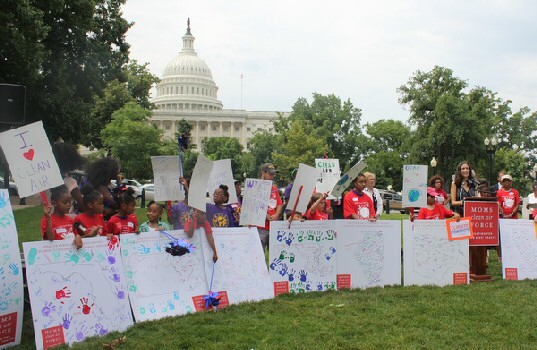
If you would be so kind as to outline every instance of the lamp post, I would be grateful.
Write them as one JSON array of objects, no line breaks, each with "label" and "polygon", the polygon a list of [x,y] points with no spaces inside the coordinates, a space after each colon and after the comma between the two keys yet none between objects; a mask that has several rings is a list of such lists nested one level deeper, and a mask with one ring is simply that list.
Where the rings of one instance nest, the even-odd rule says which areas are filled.
[{"label": "lamp post", "polygon": [[434,156],[430,162],[430,164],[433,170],[433,175],[435,175],[435,169],[437,165],[437,161],[435,157]]},{"label": "lamp post", "polygon": [[490,140],[488,137],[485,138],[484,143],[486,147],[486,153],[488,154],[489,158],[489,186],[491,186],[494,180],[494,174],[493,170],[494,166],[494,159],[497,143],[498,145],[498,139],[494,136],[492,136]]}]

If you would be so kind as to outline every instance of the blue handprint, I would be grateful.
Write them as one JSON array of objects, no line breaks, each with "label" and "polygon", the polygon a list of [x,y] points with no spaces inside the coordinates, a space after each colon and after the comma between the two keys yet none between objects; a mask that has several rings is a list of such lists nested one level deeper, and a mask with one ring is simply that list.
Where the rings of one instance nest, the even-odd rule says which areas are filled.
[{"label": "blue handprint", "polygon": [[102,324],[98,323],[95,326],[96,333],[97,333],[101,336],[107,335],[108,331]]},{"label": "blue handprint", "polygon": [[323,290],[323,286],[322,282],[319,282],[317,285],[317,289],[318,291],[322,291]]},{"label": "blue handprint", "polygon": [[28,259],[26,261],[30,264],[28,265],[33,265],[35,263],[37,255],[38,252],[36,248],[31,248],[28,255]]},{"label": "blue handprint", "polygon": [[283,241],[283,237],[284,231],[278,230],[277,233],[277,238],[276,236],[277,241],[281,242]]},{"label": "blue handprint", "polygon": [[277,266],[281,264],[281,260],[279,259],[274,259],[272,263],[270,264],[270,268],[271,270],[275,270]]},{"label": "blue handprint", "polygon": [[109,253],[108,258],[107,256],[108,263],[112,265],[116,263],[116,259],[115,256],[112,255],[112,253]]},{"label": "blue handprint", "polygon": [[294,281],[295,277],[294,279],[294,274],[296,273],[294,269],[292,269],[288,272],[288,276],[289,282],[290,282]]},{"label": "blue handprint", "polygon": [[331,258],[333,254],[334,255],[336,252],[336,248],[332,247],[330,247],[329,250],[329,252],[325,254],[325,257],[328,262]]},{"label": "blue handprint", "polygon": [[118,271],[113,267],[112,266],[111,273],[111,279],[115,282],[120,282],[121,278],[120,277],[119,271]]},{"label": "blue handprint", "polygon": [[54,310],[55,310],[55,306],[51,304],[53,303],[52,302],[48,303],[45,302],[45,306],[43,307],[41,311],[43,316],[48,317],[49,317]]},{"label": "blue handprint", "polygon": [[82,341],[85,339],[87,331],[87,327],[85,325],[81,325],[83,326],[78,330],[77,329],[76,335],[77,341],[81,342]]},{"label": "blue handprint", "polygon": [[68,259],[68,263],[69,261],[75,263],[73,264],[77,264],[79,262],[80,258],[80,256],[76,254],[66,253],[64,257]]},{"label": "blue handprint", "polygon": [[120,290],[120,289],[116,287],[116,294],[119,300],[120,299],[125,299],[125,292],[124,290]]},{"label": "blue handprint", "polygon": [[294,237],[293,233],[289,233],[287,239],[285,239],[285,243],[289,246],[290,246],[294,239]]},{"label": "blue handprint", "polygon": [[288,269],[287,264],[282,264],[280,269],[279,273],[281,276],[285,276],[287,273]]},{"label": "blue handprint", "polygon": [[73,317],[68,314],[65,314],[63,318],[62,317],[63,322],[63,326],[66,330],[69,329],[70,325],[71,325],[71,321]]},{"label": "blue handprint", "polygon": [[174,299],[176,300],[180,300],[180,295],[178,291],[174,291]]},{"label": "blue handprint", "polygon": [[306,284],[306,289],[307,291],[311,291],[311,286],[308,282],[308,284]]},{"label": "blue handprint", "polygon": [[299,273],[300,277],[300,281],[302,282],[306,282],[307,280],[307,274],[304,270],[300,270]]},{"label": "blue handprint", "polygon": [[138,249],[138,251],[142,254],[149,254],[150,252],[150,248],[145,246],[145,245],[142,244]]},{"label": "blue handprint", "polygon": [[171,311],[175,310],[175,305],[172,300],[168,300],[167,302],[168,306]]},{"label": "blue handprint", "polygon": [[0,197],[0,209],[6,206],[7,203],[5,198],[5,194],[3,192]]}]

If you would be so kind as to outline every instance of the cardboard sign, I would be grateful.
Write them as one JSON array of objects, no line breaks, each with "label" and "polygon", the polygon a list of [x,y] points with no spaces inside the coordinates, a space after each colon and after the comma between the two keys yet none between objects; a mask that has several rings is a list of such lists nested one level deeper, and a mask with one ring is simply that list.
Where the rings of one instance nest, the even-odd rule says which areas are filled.
[{"label": "cardboard sign", "polygon": [[[212,161],[202,154],[198,156],[197,162],[193,171],[189,187],[188,202],[189,206],[204,212],[206,211],[206,204],[208,203],[207,194],[207,185],[213,168],[214,162]],[[212,192],[208,195],[212,196]]]},{"label": "cardboard sign", "polygon": [[352,287],[352,275],[350,274],[338,274],[337,277],[337,290],[347,289],[351,289]]},{"label": "cardboard sign", "polygon": [[267,214],[272,188],[272,181],[266,180],[246,178],[245,185],[239,223],[242,226],[251,225],[260,226],[264,226]]},{"label": "cardboard sign", "polygon": [[[316,192],[325,193],[331,191],[337,183],[339,181],[341,173],[339,163],[339,159],[315,159],[315,167],[322,172],[319,177],[316,184]],[[327,199],[336,199],[331,194]]]},{"label": "cardboard sign", "polygon": [[472,224],[473,238],[470,239],[470,246],[497,246],[499,243],[499,227],[498,227],[499,211],[498,202],[482,201],[465,201],[464,208],[464,216],[471,218]]},{"label": "cardboard sign", "polygon": [[334,197],[339,198],[351,183],[357,176],[367,165],[367,164],[363,162],[359,162],[353,166],[350,170],[341,177],[331,191],[330,195]]},{"label": "cardboard sign", "polygon": [[472,222],[471,218],[461,218],[460,221],[453,219],[446,220],[446,226],[449,240],[458,240],[469,239],[474,237],[472,227]]},{"label": "cardboard sign", "polygon": [[179,174],[180,163],[179,156],[152,156],[151,159],[154,177],[154,185],[155,191],[154,196],[156,201],[178,200],[180,201],[184,199],[184,195],[180,185],[180,172]]},{"label": "cardboard sign", "polygon": [[427,165],[403,165],[403,188],[402,192],[403,202],[403,207],[425,207],[427,204]]},{"label": "cardboard sign", "polygon": [[277,296],[281,294],[289,294],[290,292],[290,285],[289,281],[278,281],[280,282],[275,282],[273,283],[274,287],[274,296]]},{"label": "cardboard sign", "polygon": [[0,145],[9,164],[11,172],[17,185],[18,191],[20,197],[27,197],[32,195],[64,184],[60,171],[43,127],[43,123],[39,120],[38,122],[0,133]]},{"label": "cardboard sign", "polygon": [[[307,210],[307,206],[315,188],[316,180],[320,174],[320,170],[316,168],[300,163],[287,206],[288,210],[292,210],[297,202],[296,209],[297,212],[305,214]],[[302,191],[299,190],[302,186]]]},{"label": "cardboard sign", "polygon": [[453,273],[453,284],[456,285],[467,285],[468,283],[468,273],[466,272],[462,272],[464,273]]},{"label": "cardboard sign", "polygon": [[213,166],[208,182],[207,186],[207,190],[209,194],[210,202],[214,204],[213,198],[213,194],[216,189],[221,185],[225,185],[228,187],[229,197],[227,204],[236,203],[238,202],[237,196],[235,188],[233,174],[230,159],[222,159],[213,162]]}]

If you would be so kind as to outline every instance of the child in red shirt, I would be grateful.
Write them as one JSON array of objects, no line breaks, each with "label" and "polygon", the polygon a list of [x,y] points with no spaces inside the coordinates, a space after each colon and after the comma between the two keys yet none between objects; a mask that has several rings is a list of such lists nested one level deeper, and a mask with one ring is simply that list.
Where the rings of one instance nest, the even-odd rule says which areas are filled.
[{"label": "child in red shirt", "polygon": [[211,226],[207,220],[206,221],[206,216],[204,212],[195,209],[191,217],[185,224],[184,230],[187,234],[190,239],[193,236],[195,229],[203,228],[209,244],[213,252],[213,260],[215,263],[218,259],[217,251],[212,233],[213,232]]},{"label": "child in red shirt", "polygon": [[509,174],[504,174],[501,178],[502,189],[498,190],[496,195],[498,199],[500,207],[500,214],[502,214],[502,218],[509,219],[518,219],[518,210],[520,202],[520,197],[519,193],[516,189],[512,188],[512,178]]},{"label": "child in red shirt", "polygon": [[332,208],[327,209],[327,203],[326,199],[327,195],[319,192],[312,195],[312,196],[308,205],[308,209],[306,213],[306,218],[309,220],[325,220],[332,219]]},{"label": "child in red shirt", "polygon": [[354,180],[355,188],[346,194],[344,200],[344,219],[359,219],[363,220],[376,221],[376,214],[373,201],[370,196],[363,192],[363,190],[366,186],[366,178],[363,173],[359,173],[356,179]]},{"label": "child in red shirt", "polygon": [[80,214],[75,217],[73,226],[76,235],[80,235],[82,237],[92,237],[98,235],[106,235],[107,231],[104,221],[103,213],[104,211],[103,195],[99,191],[95,190],[91,184],[87,184],[81,189],[84,205],[86,209],[85,212]]},{"label": "child in red shirt", "polygon": [[[437,191],[432,187],[428,187],[427,192],[427,206],[420,209],[418,216],[418,220],[440,220],[453,217],[457,219],[457,221],[460,220],[460,215],[450,210],[446,209],[444,205],[437,202],[436,199],[437,195]],[[411,213],[410,217],[410,221],[414,221],[414,213]]]},{"label": "child in red shirt", "polygon": [[44,214],[41,225],[43,235],[43,239],[54,240],[61,240],[74,238],[77,248],[82,248],[82,241],[80,236],[74,234],[73,227],[73,219],[68,214],[71,208],[71,204],[72,198],[67,187],[64,185],[51,189],[51,205],[46,206],[44,209]]},{"label": "child in red shirt", "polygon": [[112,216],[108,222],[108,229],[109,235],[115,235],[135,233],[139,233],[138,228],[138,219],[135,213],[136,200],[134,196],[134,189],[130,187],[126,191],[122,192],[117,199],[117,203],[119,207],[118,213]]}]

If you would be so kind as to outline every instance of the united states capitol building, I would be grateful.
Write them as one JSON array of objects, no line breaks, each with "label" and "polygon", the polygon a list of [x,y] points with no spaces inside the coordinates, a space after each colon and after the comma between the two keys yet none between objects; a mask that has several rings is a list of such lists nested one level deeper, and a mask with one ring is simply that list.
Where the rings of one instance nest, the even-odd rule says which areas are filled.
[{"label": "united states capitol building", "polygon": [[273,111],[248,111],[236,109],[223,109],[223,103],[217,99],[218,88],[213,79],[211,71],[207,64],[199,57],[194,49],[194,37],[191,33],[189,21],[186,34],[182,37],[183,43],[182,51],[166,66],[160,82],[156,88],[156,97],[151,100],[156,106],[151,121],[154,125],[163,130],[165,138],[174,138],[179,126],[179,121],[184,118],[192,125],[191,140],[200,147],[203,138],[218,137],[237,137],[246,151],[249,147],[248,142],[255,132],[265,130],[273,133],[273,121],[278,120],[280,115],[286,116],[290,114]]}]

